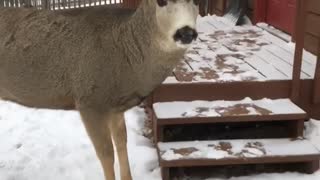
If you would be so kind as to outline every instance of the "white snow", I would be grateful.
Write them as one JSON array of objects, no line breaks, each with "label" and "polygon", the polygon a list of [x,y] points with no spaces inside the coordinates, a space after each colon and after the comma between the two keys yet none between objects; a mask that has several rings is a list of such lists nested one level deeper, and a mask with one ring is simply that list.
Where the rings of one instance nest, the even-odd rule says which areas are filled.
[{"label": "white snow", "polygon": [[[208,159],[236,158],[268,157],[294,156],[305,155],[318,155],[320,151],[311,143],[307,140],[297,140],[293,141],[290,139],[257,139],[255,140],[230,140],[222,141],[224,140],[214,141],[199,141],[181,142],[177,142],[159,143],[159,148],[161,153],[164,153],[160,156],[165,160],[193,159]],[[174,153],[174,150],[189,148],[196,148],[197,150],[188,155],[182,156],[178,153]],[[232,147],[227,151],[214,148],[219,146],[220,142],[226,143],[230,143]],[[259,146],[253,145],[258,142],[260,144]],[[249,142],[252,146],[248,147]]]},{"label": "white snow", "polygon": [[[74,111],[51,110],[27,108],[10,102],[0,101],[0,180],[99,180],[103,180],[103,173],[99,162],[96,156],[92,145],[81,122],[78,112]],[[156,151],[149,139],[142,136],[144,125],[145,115],[143,110],[138,108],[134,108],[126,113],[128,133],[128,143],[130,163],[134,180],[160,180],[160,173]]]},{"label": "white snow", "polygon": [[[78,113],[73,111],[43,110],[28,108],[9,102],[0,101],[0,180],[86,180],[90,179],[95,180],[103,180],[102,170],[96,157],[92,146],[81,123]],[[135,107],[126,113],[126,119],[128,131],[128,146],[130,163],[133,176],[133,180],[161,180],[156,151],[149,139],[145,138],[142,134],[144,126],[145,115],[142,109]],[[312,175],[307,175],[295,173],[273,174],[264,174],[247,177],[231,178],[231,180],[272,180],[320,180],[320,172]],[[306,137],[312,142],[320,148],[320,122],[316,121],[311,121],[307,126],[307,130]],[[225,180],[218,178],[213,178],[209,180]]]},{"label": "white snow", "polygon": [[[254,105],[268,110],[272,112],[272,114],[304,114],[305,112],[300,108],[293,103],[288,99],[279,99],[273,100],[269,99],[253,100],[249,98],[246,98],[240,101],[225,101],[221,100],[217,101],[200,101],[182,102],[184,101],[168,102],[156,103],[153,105],[157,118],[163,119],[170,118],[195,117],[193,116],[212,117],[217,117],[222,116],[218,113],[217,108],[226,108],[241,104],[245,104]],[[249,115],[260,115],[255,109],[249,109],[250,112]],[[199,108],[202,109],[204,108],[208,110],[201,112],[199,112]]]},{"label": "white snow", "polygon": [[[184,80],[179,78],[175,82],[173,79],[165,81],[164,84],[185,83],[206,83],[244,81],[257,81],[280,80],[285,80],[292,79],[292,72],[293,66],[295,45],[286,41],[287,38],[284,33],[279,32],[274,29],[271,31],[267,29],[265,24],[259,24],[259,27],[250,25],[242,26],[233,26],[227,18],[212,16],[198,17],[197,26],[199,33],[198,41],[194,42],[190,50],[197,53],[187,53],[185,61],[187,61],[191,69],[186,69],[186,73],[192,76],[191,79]],[[311,79],[314,77],[316,56],[304,50],[303,57],[301,79]],[[206,72],[202,69],[210,69],[213,75],[205,76]],[[229,55],[223,59],[219,57]]]},{"label": "white snow", "polygon": [[286,40],[284,41],[290,42],[292,38],[290,35],[284,32],[269,25],[265,23],[257,23],[256,25],[261,28],[273,34],[275,34],[280,37],[282,38],[280,39]]}]

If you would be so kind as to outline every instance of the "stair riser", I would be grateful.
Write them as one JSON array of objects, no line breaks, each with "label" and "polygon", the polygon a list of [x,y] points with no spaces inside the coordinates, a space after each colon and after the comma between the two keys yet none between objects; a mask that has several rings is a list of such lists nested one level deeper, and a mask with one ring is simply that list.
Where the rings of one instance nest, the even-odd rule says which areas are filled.
[{"label": "stair riser", "polygon": [[191,124],[195,124],[216,123],[223,123],[244,122],[249,122],[276,121],[284,121],[293,120],[291,121],[299,120],[304,121],[309,119],[307,115],[305,114],[293,114],[291,115],[285,115],[255,116],[244,116],[224,117],[214,117],[216,118],[210,117],[204,117],[188,118],[184,118],[164,119],[158,119],[157,122],[158,125],[177,125],[182,124],[180,125]]},{"label": "stair riser", "polygon": [[154,136],[156,137],[157,142],[183,141],[208,140],[218,140],[222,139],[226,140],[231,139],[249,139],[290,138],[294,139],[299,137],[303,135],[304,121],[281,121],[276,122],[253,122],[247,123],[243,122],[239,123],[226,123],[204,124],[194,124],[167,126],[157,126]]},{"label": "stair riser", "polygon": [[273,157],[264,157],[254,158],[246,159],[248,158],[238,159],[229,159],[227,158],[219,160],[205,160],[201,159],[185,160],[180,160],[166,161],[160,160],[160,166],[163,167],[187,167],[208,166],[214,166],[235,165],[256,164],[272,164],[279,163],[277,164],[284,163],[295,163],[312,162],[316,159],[320,158],[318,155],[306,155],[304,156],[295,156]]},{"label": "stair riser", "polygon": [[[187,175],[187,177],[193,177],[192,175],[196,176],[209,177],[216,177],[214,176],[220,177],[221,173],[228,178],[240,176],[245,176],[253,174],[262,173],[270,173],[297,172],[302,173],[311,174],[319,170],[319,161],[312,160],[314,161],[292,162],[278,163],[256,164],[249,164],[218,166],[209,166],[187,167],[162,167],[161,172],[163,180],[170,180],[174,178],[172,177],[178,178]],[[203,179],[205,178],[200,178]]]},{"label": "stair riser", "polygon": [[272,99],[286,98],[290,96],[291,81],[285,80],[279,81],[255,82],[241,82],[219,83],[207,83],[179,84],[168,84],[160,86],[152,95],[152,103],[160,102],[181,101],[208,100],[206,101],[225,100],[236,101],[248,97],[255,99],[269,98]]}]

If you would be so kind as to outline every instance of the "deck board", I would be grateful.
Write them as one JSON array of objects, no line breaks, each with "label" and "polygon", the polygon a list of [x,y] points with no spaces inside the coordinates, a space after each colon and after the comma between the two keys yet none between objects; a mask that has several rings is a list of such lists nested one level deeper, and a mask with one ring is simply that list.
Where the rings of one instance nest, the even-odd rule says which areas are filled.
[{"label": "deck board", "polygon": [[[288,43],[277,37],[267,32],[264,32],[264,36],[262,38],[271,42],[278,48],[282,49],[293,55],[294,53],[295,48],[295,44],[291,43]],[[312,65],[315,65],[316,63],[316,56],[311,54],[311,53],[304,50],[303,57],[303,61],[304,61]]]},{"label": "deck board", "polygon": [[265,23],[257,23],[257,26],[269,32],[274,35],[276,35],[280,38],[287,42],[290,42],[292,38],[292,37],[284,32],[273,27]]},{"label": "deck board", "polygon": [[[288,77],[292,78],[293,66],[286,62],[282,59],[280,58],[276,55],[265,49],[263,49],[257,53],[258,56],[271,64],[280,71],[287,75]],[[302,78],[305,79],[309,78],[311,77],[302,72],[301,75]]]},{"label": "deck board", "polygon": [[[281,48],[277,48],[276,46],[266,46],[267,51],[268,51],[273,54],[277,56],[282,59],[288,63],[292,66],[293,66],[294,60],[294,54],[290,53],[289,53]],[[315,67],[313,63],[313,65],[307,61],[303,61],[302,66],[302,72],[307,75],[308,75],[309,78],[313,77],[315,72]]]},{"label": "deck board", "polygon": [[216,27],[218,28],[216,29],[227,29],[231,27],[226,24],[220,21],[219,20],[216,16],[211,16],[213,17],[210,17],[211,22],[210,20],[208,23],[215,26]]},{"label": "deck board", "polygon": [[266,77],[268,77],[269,80],[287,80],[291,78],[276,68],[268,62],[256,55],[253,56],[249,58],[246,58],[245,61],[253,67],[257,69],[260,72]]}]

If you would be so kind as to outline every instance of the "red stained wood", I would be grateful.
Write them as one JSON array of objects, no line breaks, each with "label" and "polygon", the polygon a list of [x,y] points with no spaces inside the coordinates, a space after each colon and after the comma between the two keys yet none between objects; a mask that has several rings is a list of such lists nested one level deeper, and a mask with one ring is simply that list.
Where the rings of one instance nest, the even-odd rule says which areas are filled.
[{"label": "red stained wood", "polygon": [[245,97],[250,97],[254,100],[265,98],[276,99],[282,98],[286,98],[290,96],[290,89],[291,81],[287,80],[277,81],[255,82],[237,82],[215,83],[202,83],[180,84],[165,84],[157,88],[153,95],[153,102],[187,101],[202,100],[212,101],[217,100],[228,100],[232,101],[241,100]]},{"label": "red stained wood", "polygon": [[[250,97],[254,100],[265,98],[276,99],[282,98],[286,98],[290,97],[291,84],[291,80],[284,80],[280,81],[254,82],[241,82],[219,83],[204,83],[182,84],[166,84],[161,86],[156,89],[152,95],[152,99],[153,103],[159,102],[182,101],[207,100],[208,101],[221,100],[221,99],[233,101],[241,100],[245,97]],[[301,85],[300,98],[297,104],[307,112],[312,118],[316,119],[320,119],[320,103],[316,104],[313,103],[314,81],[312,80],[301,80]]]},{"label": "red stained wood", "polygon": [[320,36],[319,38],[307,32],[305,34],[305,46],[304,48],[308,51],[314,54],[317,54],[318,45],[320,42]]},{"label": "red stained wood", "polygon": [[200,3],[199,8],[200,6],[199,12],[201,16],[205,16],[206,14],[205,6],[205,2],[204,1],[200,1]]},{"label": "red stained wood", "polygon": [[288,33],[293,34],[294,34],[295,19],[294,19],[296,11],[296,4],[297,0],[256,0],[254,6],[254,22],[256,23],[261,22],[265,22],[271,25]]},{"label": "red stained wood", "polygon": [[300,81],[302,62],[303,53],[304,41],[305,28],[306,10],[306,1],[304,0],[298,0],[297,6],[296,19],[296,31],[295,29],[296,35],[296,44],[294,60],[293,71],[292,89],[291,93],[291,97],[292,101],[297,103],[299,101],[300,95]]},{"label": "red stained wood", "polygon": [[265,22],[266,22],[267,12],[267,8],[268,0],[255,0],[254,3],[254,23]]},{"label": "red stained wood", "polygon": [[285,115],[265,115],[261,116],[259,115],[251,116],[253,115],[242,116],[222,117],[192,117],[190,118],[186,117],[182,118],[162,119],[157,119],[156,123],[159,125],[175,125],[198,124],[217,123],[248,122],[262,122],[271,121],[269,122],[278,121],[290,121],[288,120],[297,121],[295,120],[299,121],[301,120],[302,122],[308,119],[308,116],[305,114],[287,114]]},{"label": "red stained wood", "polygon": [[318,0],[308,0],[309,7],[308,10],[313,13],[318,14],[320,15],[320,1]]},{"label": "red stained wood", "polygon": [[320,104],[320,44],[319,42],[318,49],[319,49],[318,52],[318,57],[315,76],[314,82],[313,97],[313,103],[316,104]]},{"label": "red stained wood", "polygon": [[[281,163],[286,163],[305,162],[314,163],[314,159],[319,159],[320,155],[306,155],[304,156],[288,156],[268,157],[264,157],[252,158],[246,159],[248,158],[241,158],[235,159],[228,158],[216,160],[204,159],[193,159],[191,160],[185,159],[170,161],[160,160],[160,166],[163,167],[187,167],[194,166],[192,167],[198,166],[227,165],[251,164],[260,164]],[[312,173],[314,172],[309,172]]]},{"label": "red stained wood", "polygon": [[296,9],[296,1],[298,0],[268,0],[267,11],[267,15],[266,19],[268,23],[282,30],[291,34],[293,33],[294,27],[294,20]]}]

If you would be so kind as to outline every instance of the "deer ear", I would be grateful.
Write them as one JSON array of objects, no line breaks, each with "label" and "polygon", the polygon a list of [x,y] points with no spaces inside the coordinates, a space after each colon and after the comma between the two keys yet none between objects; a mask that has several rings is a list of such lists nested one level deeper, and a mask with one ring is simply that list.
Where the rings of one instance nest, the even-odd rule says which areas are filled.
[{"label": "deer ear", "polygon": [[158,5],[161,7],[163,7],[167,5],[168,4],[168,0],[157,0]]}]

